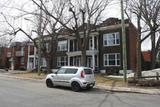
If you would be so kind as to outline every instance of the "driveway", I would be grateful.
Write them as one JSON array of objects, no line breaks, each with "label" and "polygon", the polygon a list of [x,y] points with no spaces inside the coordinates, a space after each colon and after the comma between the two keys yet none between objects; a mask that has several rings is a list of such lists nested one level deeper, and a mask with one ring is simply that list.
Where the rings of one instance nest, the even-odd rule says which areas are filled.
[{"label": "driveway", "polygon": [[29,81],[23,80],[0,77],[0,107],[144,107],[159,107],[160,103],[159,101],[160,97],[159,95],[136,94],[130,93],[114,93],[103,90],[94,89],[89,91],[90,90],[85,90],[81,92],[74,92],[67,88],[63,88],[59,87],[55,88],[47,88],[44,83],[40,82]]}]

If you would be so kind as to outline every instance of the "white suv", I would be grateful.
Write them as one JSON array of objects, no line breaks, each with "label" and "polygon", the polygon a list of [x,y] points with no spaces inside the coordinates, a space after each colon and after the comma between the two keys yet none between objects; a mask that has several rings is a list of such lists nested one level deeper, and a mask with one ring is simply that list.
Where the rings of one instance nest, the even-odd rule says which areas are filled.
[{"label": "white suv", "polygon": [[91,68],[87,67],[73,67],[67,66],[65,67],[61,67],[57,72],[50,74],[47,75],[46,80],[46,86],[50,88],[56,86],[62,86],[71,87],[73,91],[80,91],[82,89],[91,88],[95,85],[95,81],[94,74]]}]

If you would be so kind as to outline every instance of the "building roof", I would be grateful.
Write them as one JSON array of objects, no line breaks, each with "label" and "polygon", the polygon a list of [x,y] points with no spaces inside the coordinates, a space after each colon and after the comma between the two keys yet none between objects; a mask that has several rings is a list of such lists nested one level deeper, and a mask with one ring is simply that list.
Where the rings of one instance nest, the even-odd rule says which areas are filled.
[{"label": "building roof", "polygon": [[[121,24],[121,19],[116,18],[112,17],[110,18],[108,18],[98,25],[98,27],[108,26],[113,25]],[[129,20],[127,19],[125,19],[125,23],[129,23]]]}]

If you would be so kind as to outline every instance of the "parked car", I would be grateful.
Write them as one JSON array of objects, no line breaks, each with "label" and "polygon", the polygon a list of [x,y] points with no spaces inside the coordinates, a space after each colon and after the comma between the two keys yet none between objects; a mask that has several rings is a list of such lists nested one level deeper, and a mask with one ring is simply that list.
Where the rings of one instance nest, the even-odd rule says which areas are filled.
[{"label": "parked car", "polygon": [[100,72],[100,71],[99,67],[95,67],[94,69],[92,68],[95,74],[101,73]]},{"label": "parked car", "polygon": [[52,73],[47,75],[46,80],[46,86],[50,88],[56,86],[61,86],[72,87],[70,88],[74,91],[80,91],[82,89],[86,89],[93,88],[95,84],[95,81],[94,74],[91,68],[87,67],[76,67],[64,66],[66,67],[61,67],[61,68],[56,71],[58,72]]},{"label": "parked car", "polygon": [[40,72],[41,71],[44,73],[48,72],[47,71],[47,67],[45,66],[41,66],[40,68]]}]

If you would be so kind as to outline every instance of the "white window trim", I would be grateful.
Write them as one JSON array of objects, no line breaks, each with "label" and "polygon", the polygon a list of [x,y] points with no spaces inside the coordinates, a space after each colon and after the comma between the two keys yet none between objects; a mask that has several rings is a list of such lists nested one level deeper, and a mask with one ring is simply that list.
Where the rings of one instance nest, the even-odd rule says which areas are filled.
[{"label": "white window trim", "polygon": [[24,55],[24,47],[21,47],[20,54],[23,55]]},{"label": "white window trim", "polygon": [[[121,63],[118,65],[117,64],[117,54],[121,55],[119,54],[121,53],[109,53],[105,54],[103,56],[103,63],[104,67],[112,67],[110,66],[114,67],[113,66],[117,67],[121,66]],[[109,65],[109,61],[108,59],[107,61],[107,65],[105,65],[105,56],[107,55],[107,60],[108,58],[108,56],[111,55],[116,55],[115,58],[116,56],[115,61],[116,59],[115,65]],[[120,62],[121,62],[121,58],[120,57]]]},{"label": "white window trim", "polygon": [[[58,47],[61,47],[56,49],[58,50],[56,51],[67,51],[67,47],[68,43],[67,45],[67,40],[63,40],[65,41],[59,41],[58,43]],[[65,49],[62,48],[62,44],[63,46],[65,43]]]},{"label": "white window trim", "polygon": [[[63,66],[67,66],[67,60],[68,62],[67,57],[68,56],[61,56],[61,57],[57,57],[57,66],[59,67]],[[60,60],[62,59],[62,57],[64,57],[64,61]],[[64,62],[64,65],[61,65],[62,62]]]},{"label": "white window trim", "polygon": [[[119,41],[120,39],[120,33],[119,32],[115,32],[113,33],[109,33],[103,34],[103,46],[107,47],[110,46],[119,46],[120,44],[120,42],[115,44],[109,45],[109,44],[106,45],[104,41],[107,40],[107,44],[108,42],[108,37],[109,34],[113,34],[117,35],[118,33],[119,37]],[[115,42],[117,40],[117,36],[115,36]],[[107,38],[107,39],[105,39],[104,38],[105,35]]]},{"label": "white window trim", "polygon": [[80,66],[81,65],[81,61],[80,57],[75,57],[74,60],[75,66]]},{"label": "white window trim", "polygon": [[49,52],[49,43],[45,43],[46,51],[47,52]]},{"label": "white window trim", "polygon": [[[91,37],[89,40],[89,50],[92,50],[93,45],[92,42],[93,44],[92,40],[93,41]],[[91,45],[92,45],[92,46],[91,47]]]},{"label": "white window trim", "polygon": [[24,57],[21,57],[20,62],[20,64],[24,64]]}]

